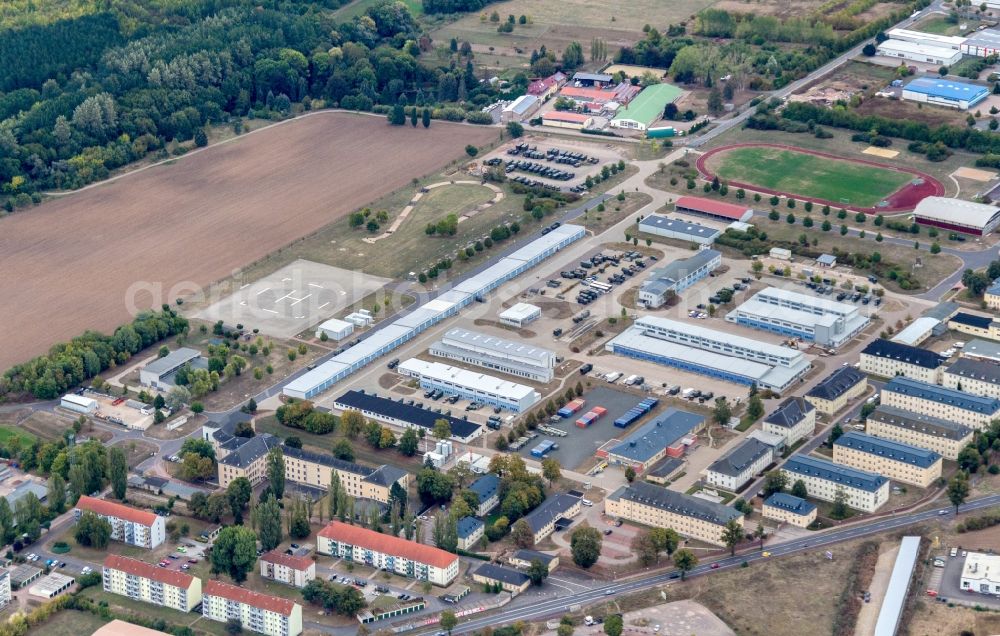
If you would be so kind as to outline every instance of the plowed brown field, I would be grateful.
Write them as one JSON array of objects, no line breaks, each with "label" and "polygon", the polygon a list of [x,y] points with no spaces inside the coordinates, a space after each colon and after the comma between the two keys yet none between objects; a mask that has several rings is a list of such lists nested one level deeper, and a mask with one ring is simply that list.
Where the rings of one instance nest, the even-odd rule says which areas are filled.
[{"label": "plowed brown field", "polygon": [[108,331],[130,320],[134,309],[156,306],[204,286],[359,207],[436,170],[461,154],[466,144],[482,145],[497,134],[496,129],[434,122],[430,128],[388,127],[384,118],[326,111],[286,122],[172,162],[130,174],[0,220],[0,369],[46,351],[51,344],[68,339],[88,329]]}]

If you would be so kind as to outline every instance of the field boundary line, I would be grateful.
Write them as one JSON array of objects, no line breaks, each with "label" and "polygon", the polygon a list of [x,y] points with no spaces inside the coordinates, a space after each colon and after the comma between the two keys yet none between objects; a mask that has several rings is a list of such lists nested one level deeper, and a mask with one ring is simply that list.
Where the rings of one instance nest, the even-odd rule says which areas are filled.
[{"label": "field boundary line", "polygon": [[[380,118],[385,118],[384,114],[356,111],[336,108],[310,111],[290,118],[275,122],[230,138],[213,143],[201,148],[197,148],[178,156],[160,160],[151,164],[139,167],[103,180],[95,182],[71,191],[58,191],[44,192],[43,196],[61,198],[82,192],[132,176],[156,167],[176,162],[208,150],[222,146],[270,129],[309,117],[330,114],[348,114]],[[458,125],[479,128],[495,127],[491,125],[472,124],[465,122],[455,122],[440,120],[434,121],[447,125]]]}]

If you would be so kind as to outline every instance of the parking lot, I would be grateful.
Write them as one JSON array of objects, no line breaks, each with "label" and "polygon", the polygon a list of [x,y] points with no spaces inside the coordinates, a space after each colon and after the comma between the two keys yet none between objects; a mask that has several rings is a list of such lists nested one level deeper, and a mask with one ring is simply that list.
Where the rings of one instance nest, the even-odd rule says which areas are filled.
[{"label": "parking lot", "polygon": [[586,191],[585,182],[587,177],[599,175],[603,167],[624,159],[617,151],[608,145],[565,140],[554,144],[551,139],[526,136],[498,148],[483,158],[485,168],[502,167],[511,181],[543,188],[581,193]]},{"label": "parking lot", "polygon": [[196,314],[198,318],[214,322],[221,319],[228,325],[242,324],[249,329],[258,328],[263,333],[282,338],[293,337],[384,286],[390,280],[357,272],[303,260],[297,260],[266,277],[241,287],[237,292],[218,301]]},{"label": "parking lot", "polygon": [[[638,426],[638,422],[625,429],[614,428],[613,422],[643,399],[640,395],[618,390],[596,378],[592,378],[595,387],[583,393],[584,406],[576,413],[558,423],[552,423],[550,427],[568,433],[565,437],[547,434],[541,429],[537,430],[538,437],[531,440],[516,452],[527,458],[540,462],[540,458],[531,456],[531,450],[544,440],[549,440],[557,444],[559,448],[550,452],[545,456],[558,460],[563,467],[573,470],[595,455],[598,448],[609,440],[622,436]],[[587,428],[580,428],[574,422],[584,414],[597,405],[607,409],[606,413]]]}]

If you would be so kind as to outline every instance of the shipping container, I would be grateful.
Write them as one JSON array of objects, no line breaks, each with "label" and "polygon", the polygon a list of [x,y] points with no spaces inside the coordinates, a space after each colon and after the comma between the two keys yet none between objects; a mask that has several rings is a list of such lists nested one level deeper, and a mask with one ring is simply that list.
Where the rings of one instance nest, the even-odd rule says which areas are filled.
[{"label": "shipping container", "polygon": [[675,128],[671,126],[666,127],[652,128],[647,128],[647,138],[653,139],[658,138],[666,138],[673,137],[677,134]]},{"label": "shipping container", "polygon": [[548,440],[544,440],[529,452],[532,456],[540,458],[544,456],[556,448],[555,442]]},{"label": "shipping container", "polygon": [[580,397],[569,402],[557,411],[557,414],[561,417],[568,417],[579,411],[585,405],[585,400]]}]

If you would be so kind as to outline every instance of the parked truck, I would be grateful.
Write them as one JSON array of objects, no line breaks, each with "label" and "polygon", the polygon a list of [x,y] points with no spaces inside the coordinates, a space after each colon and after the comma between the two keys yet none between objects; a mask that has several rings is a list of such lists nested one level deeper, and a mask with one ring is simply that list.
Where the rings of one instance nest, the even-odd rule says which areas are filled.
[{"label": "parked truck", "polygon": [[623,374],[619,372],[610,372],[605,376],[605,380],[609,383],[613,383],[622,377]]}]

